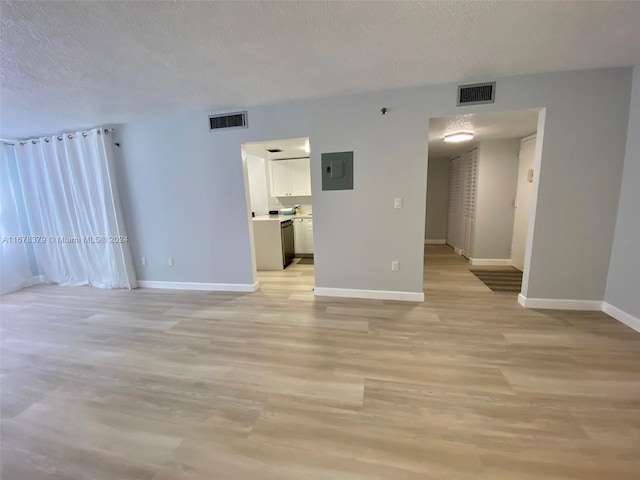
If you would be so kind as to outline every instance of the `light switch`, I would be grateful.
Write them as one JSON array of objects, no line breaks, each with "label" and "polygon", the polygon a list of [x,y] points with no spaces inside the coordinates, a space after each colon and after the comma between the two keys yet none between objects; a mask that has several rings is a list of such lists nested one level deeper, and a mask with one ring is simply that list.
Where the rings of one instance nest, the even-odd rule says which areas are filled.
[{"label": "light switch", "polygon": [[167,262],[168,266],[173,266],[174,264],[173,258],[172,257],[168,257],[168,261]]},{"label": "light switch", "polygon": [[147,261],[146,257],[141,257],[141,265],[143,266],[147,266]]},{"label": "light switch", "polygon": [[394,208],[398,209],[401,208],[402,208],[402,198],[398,197],[394,199]]}]

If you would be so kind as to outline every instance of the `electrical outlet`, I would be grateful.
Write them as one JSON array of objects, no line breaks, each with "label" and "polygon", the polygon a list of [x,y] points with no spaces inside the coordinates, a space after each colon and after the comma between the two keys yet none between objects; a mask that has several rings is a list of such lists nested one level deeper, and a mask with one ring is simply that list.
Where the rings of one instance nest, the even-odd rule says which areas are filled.
[{"label": "electrical outlet", "polygon": [[402,208],[402,198],[398,197],[396,198],[394,198],[394,207],[395,209],[399,209]]},{"label": "electrical outlet", "polygon": [[146,257],[141,257],[141,265],[143,266],[147,266],[147,261]]},{"label": "electrical outlet", "polygon": [[399,262],[397,261],[392,261],[391,264],[391,270],[394,271],[399,271]]},{"label": "electrical outlet", "polygon": [[168,266],[173,266],[174,264],[173,258],[172,257],[168,257],[168,261],[167,262]]}]

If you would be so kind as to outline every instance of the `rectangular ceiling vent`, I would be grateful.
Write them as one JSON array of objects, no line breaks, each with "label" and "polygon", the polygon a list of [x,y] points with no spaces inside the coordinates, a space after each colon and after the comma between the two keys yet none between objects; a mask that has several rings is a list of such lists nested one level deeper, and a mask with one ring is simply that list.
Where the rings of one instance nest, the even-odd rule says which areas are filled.
[{"label": "rectangular ceiling vent", "polygon": [[469,105],[486,104],[495,102],[495,92],[496,82],[466,85],[458,86],[457,106]]},{"label": "rectangular ceiling vent", "polygon": [[236,112],[227,114],[213,115],[209,117],[210,126],[210,130],[228,129],[247,128],[247,111],[242,112]]}]

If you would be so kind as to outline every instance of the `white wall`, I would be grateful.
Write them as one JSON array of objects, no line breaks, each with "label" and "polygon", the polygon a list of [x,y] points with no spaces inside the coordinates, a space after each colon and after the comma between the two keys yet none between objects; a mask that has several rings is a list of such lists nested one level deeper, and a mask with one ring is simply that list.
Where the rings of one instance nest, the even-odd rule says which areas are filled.
[{"label": "white wall", "polygon": [[[429,118],[473,112],[503,111],[546,107],[546,122],[529,283],[528,296],[547,298],[603,299],[612,240],[627,126],[631,72],[628,68],[542,74],[497,79],[496,104],[456,108],[456,84],[411,88],[251,108],[247,109],[250,128],[211,133],[207,127],[208,111],[186,116],[127,124],[120,127],[122,147],[121,184],[134,256],[146,255],[154,263],[137,271],[140,279],[237,283],[252,283],[254,274],[250,258],[249,215],[243,189],[243,175],[240,149],[243,142],[310,136],[317,287],[422,292],[428,130]],[[321,191],[320,153],[354,150],[354,189],[350,191]],[[405,209],[393,209],[393,197],[403,197]],[[174,268],[164,267],[170,253],[177,260]],[[399,260],[401,271],[391,272],[390,261]],[[389,113],[381,117],[379,109],[387,106]]]},{"label": "white wall", "polygon": [[626,150],[620,198],[615,229],[615,234],[606,288],[605,301],[617,308],[635,317],[640,318],[640,164],[640,66],[636,66],[633,71],[633,84],[631,104],[627,135]]},{"label": "white wall", "polygon": [[[240,145],[233,146],[233,154],[221,155],[216,153],[215,143],[220,139],[208,131],[208,116],[196,114],[182,117],[160,119],[123,125],[116,128],[116,138],[121,144],[121,148],[116,150],[116,171],[119,189],[138,280],[242,284],[254,284],[253,269],[250,257],[249,216],[244,188],[244,176]],[[142,267],[139,260],[143,255],[147,258],[148,266]],[[174,267],[167,266],[167,257],[174,257]]]},{"label": "white wall", "polygon": [[[511,265],[520,270],[524,271],[525,258],[526,254],[528,229],[531,218],[531,205],[533,200],[534,192],[533,177],[535,174],[535,166],[537,142],[537,137],[535,134],[524,138],[520,140],[520,146],[516,187],[516,207],[515,209],[511,256]],[[529,182],[529,171],[534,174]]]},{"label": "white wall", "polygon": [[425,239],[430,240],[441,240],[446,239],[447,235],[448,200],[449,186],[449,171],[450,163],[448,158],[429,158],[428,162],[426,208],[426,218]]},{"label": "white wall", "polygon": [[520,139],[511,139],[507,140],[487,140],[480,142],[478,152],[478,173],[477,206],[472,253],[473,259],[499,259],[510,260],[515,210],[514,205],[516,194]]},{"label": "white wall", "polygon": [[247,154],[248,183],[251,201],[251,210],[256,216],[268,214],[269,209],[269,199],[267,169],[265,159],[252,155]]}]

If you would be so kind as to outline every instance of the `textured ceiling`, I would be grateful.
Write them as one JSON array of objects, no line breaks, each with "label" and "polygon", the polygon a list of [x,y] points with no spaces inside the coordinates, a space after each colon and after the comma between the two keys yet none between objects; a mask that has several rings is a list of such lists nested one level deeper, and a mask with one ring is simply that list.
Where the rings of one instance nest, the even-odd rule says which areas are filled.
[{"label": "textured ceiling", "polygon": [[[483,140],[491,140],[515,138],[522,138],[537,132],[538,110],[526,110],[495,113],[473,114],[451,117],[431,118],[429,124],[429,158],[451,157],[465,150],[475,142]],[[474,137],[473,141],[461,143],[445,143],[443,139],[445,134],[461,130],[473,131]]]},{"label": "textured ceiling", "polygon": [[19,137],[196,111],[212,111],[305,98],[423,84],[490,79],[499,76],[539,72],[640,64],[640,2],[479,2],[475,1],[413,2],[165,2],[156,1],[0,2],[1,44],[0,137]]}]

